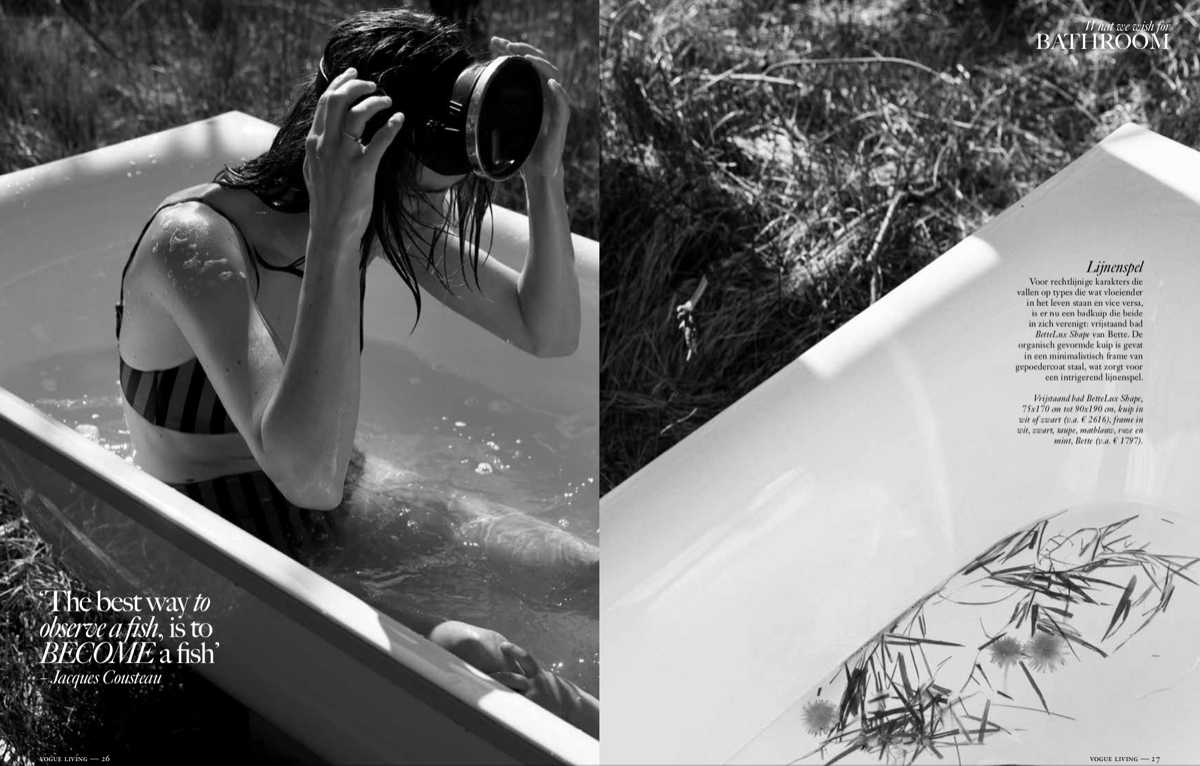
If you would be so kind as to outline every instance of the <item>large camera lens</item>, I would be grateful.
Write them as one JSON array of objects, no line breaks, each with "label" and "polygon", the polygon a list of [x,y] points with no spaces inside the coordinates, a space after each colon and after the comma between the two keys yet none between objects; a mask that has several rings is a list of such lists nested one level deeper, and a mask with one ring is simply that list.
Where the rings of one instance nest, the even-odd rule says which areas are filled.
[{"label": "large camera lens", "polygon": [[505,62],[484,89],[478,123],[476,127],[477,163],[487,177],[505,178],[517,172],[528,157],[537,140],[541,125],[543,104],[540,78],[535,68],[524,59],[514,57]]},{"label": "large camera lens", "polygon": [[503,180],[516,173],[532,151],[540,131],[543,109],[541,77],[530,61],[518,56],[504,56],[488,62],[468,64],[457,77],[445,108],[431,118],[419,121],[414,129],[414,142],[417,155],[423,164],[444,176],[470,172],[492,180]]}]

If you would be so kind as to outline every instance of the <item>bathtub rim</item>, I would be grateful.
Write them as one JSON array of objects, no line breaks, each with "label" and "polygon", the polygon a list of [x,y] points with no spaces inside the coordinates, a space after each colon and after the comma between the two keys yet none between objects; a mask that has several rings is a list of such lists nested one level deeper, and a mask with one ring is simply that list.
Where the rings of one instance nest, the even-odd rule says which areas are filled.
[{"label": "bathtub rim", "polygon": [[[0,386],[0,439],[26,452],[191,557],[349,657],[518,762],[599,763],[599,741],[486,677],[483,673],[318,574],[214,514],[177,491],[51,417]],[[388,635],[400,634],[411,641],[424,664],[454,665],[466,682],[461,686],[446,686],[410,664],[406,655],[413,651],[392,641],[386,648],[368,635],[368,627],[346,615],[354,605],[365,605]],[[305,591],[300,582],[317,578],[324,581],[320,597]],[[477,702],[488,697],[488,711]]]},{"label": "bathtub rim", "polygon": [[[64,168],[77,164],[84,158],[114,151],[138,143],[149,143],[165,139],[168,135],[181,129],[209,125],[214,129],[234,128],[277,131],[279,126],[238,110],[230,110],[206,118],[182,124],[88,151],[0,175],[0,204],[4,204],[6,196],[19,194],[21,185],[27,182],[32,183],[44,174],[54,177]],[[573,242],[577,245],[584,242],[597,242],[596,248],[576,248],[575,257],[577,274],[581,284],[599,284],[599,253],[598,240],[592,240],[576,232],[571,232]],[[493,208],[501,210],[505,214],[526,215],[502,206],[493,204]]]}]

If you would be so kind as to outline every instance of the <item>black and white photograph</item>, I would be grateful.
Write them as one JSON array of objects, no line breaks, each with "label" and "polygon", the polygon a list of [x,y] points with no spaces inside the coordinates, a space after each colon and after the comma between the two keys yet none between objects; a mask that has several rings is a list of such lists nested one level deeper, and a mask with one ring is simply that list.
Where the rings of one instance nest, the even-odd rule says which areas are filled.
[{"label": "black and white photograph", "polygon": [[1195,3],[1013,1],[693,2],[602,2],[601,335],[601,512],[606,548],[601,593],[606,699],[604,763],[872,764],[987,763],[997,764],[1194,763],[1200,756],[1200,648],[1200,482],[1200,358],[1195,345],[1200,277],[1200,6]]},{"label": "black and white photograph", "polygon": [[499,764],[1200,764],[1200,757],[1200,306],[1200,0],[397,0],[357,5],[321,0],[0,0],[0,758],[5,763]]},{"label": "black and white photograph", "polygon": [[326,0],[6,0],[0,4],[0,537],[0,756],[4,763],[599,763],[599,44],[595,2],[480,0],[348,4]]}]

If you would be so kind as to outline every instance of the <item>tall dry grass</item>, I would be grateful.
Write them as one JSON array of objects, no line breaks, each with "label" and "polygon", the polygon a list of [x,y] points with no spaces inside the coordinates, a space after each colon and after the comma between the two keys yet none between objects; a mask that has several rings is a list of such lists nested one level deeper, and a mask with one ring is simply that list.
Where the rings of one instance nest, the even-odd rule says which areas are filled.
[{"label": "tall dry grass", "polygon": [[[602,285],[601,366],[602,492],[614,487],[1066,165],[1117,127],[1132,120],[1193,147],[1200,143],[1200,2],[1156,3],[1127,0],[1016,0],[1007,3],[940,0],[787,3],[770,0],[603,0],[601,30],[601,93],[604,157],[601,179]],[[1080,32],[1086,20],[1168,22],[1173,33],[1169,51],[1038,52],[1031,33]],[[690,313],[676,310],[696,293],[702,278],[708,287]]]},{"label": "tall dry grass", "polygon": [[[330,27],[354,11],[395,6],[404,2],[349,3],[313,0],[0,0],[0,175],[236,109],[271,122],[285,113],[294,87],[314,72]],[[560,70],[573,103],[565,161],[568,197],[573,231],[596,238],[598,215],[597,177],[599,164],[598,19],[593,0],[483,0],[478,6],[488,32],[542,47]],[[499,185],[497,203],[524,211],[524,196],[519,180]]]}]

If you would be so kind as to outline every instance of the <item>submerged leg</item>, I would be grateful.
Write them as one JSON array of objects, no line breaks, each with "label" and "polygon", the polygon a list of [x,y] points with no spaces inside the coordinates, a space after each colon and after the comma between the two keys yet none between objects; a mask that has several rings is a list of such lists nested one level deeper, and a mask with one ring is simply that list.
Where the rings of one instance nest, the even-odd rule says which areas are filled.
[{"label": "submerged leg", "polygon": [[378,458],[357,453],[348,477],[346,498],[358,507],[366,503],[385,509],[401,503],[410,509],[420,509],[419,513],[411,513],[412,517],[422,519],[424,524],[467,544],[479,547],[493,562],[512,568],[556,573],[573,579],[599,580],[599,549],[556,525],[503,504],[457,492],[446,493],[413,486],[415,476],[399,467]]},{"label": "submerged leg", "polygon": [[459,535],[466,541],[479,546],[495,561],[509,565],[537,569],[551,569],[562,572],[582,575],[593,574],[598,577],[600,557],[599,548],[584,541],[558,526],[510,507],[473,497],[461,496],[450,499],[445,505],[458,524]]}]

